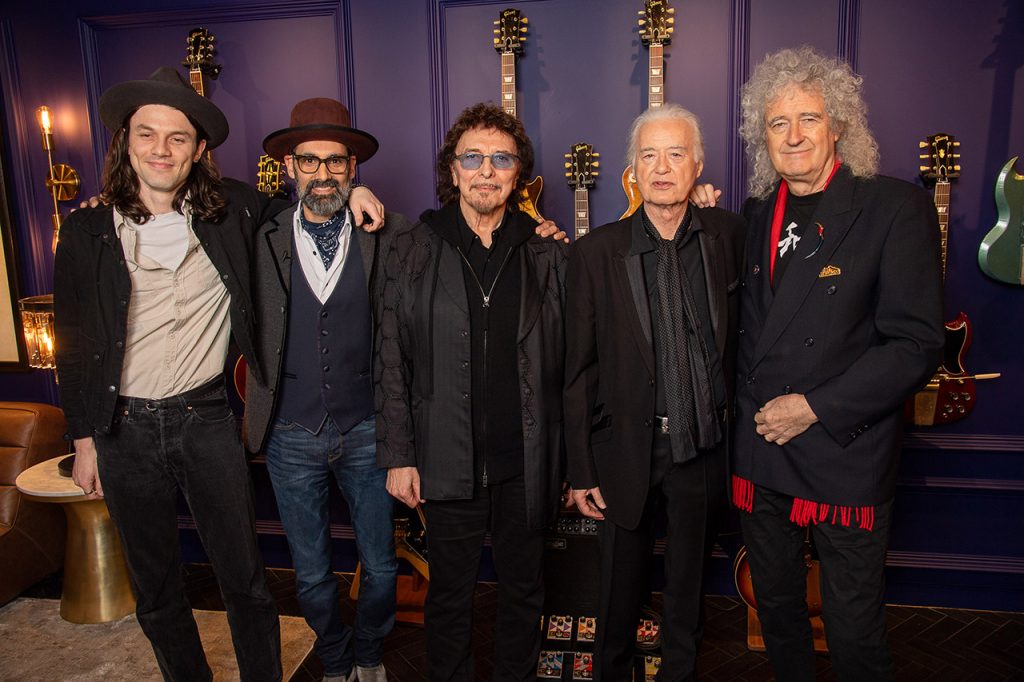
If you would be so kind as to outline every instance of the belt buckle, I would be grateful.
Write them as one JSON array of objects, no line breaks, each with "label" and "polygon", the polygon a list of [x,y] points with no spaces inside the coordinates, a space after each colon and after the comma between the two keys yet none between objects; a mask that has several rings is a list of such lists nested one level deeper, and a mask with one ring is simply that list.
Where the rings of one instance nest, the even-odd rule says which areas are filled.
[{"label": "belt buckle", "polygon": [[660,426],[660,430],[662,434],[669,434],[669,418],[666,416],[657,416],[656,418],[658,421]]}]

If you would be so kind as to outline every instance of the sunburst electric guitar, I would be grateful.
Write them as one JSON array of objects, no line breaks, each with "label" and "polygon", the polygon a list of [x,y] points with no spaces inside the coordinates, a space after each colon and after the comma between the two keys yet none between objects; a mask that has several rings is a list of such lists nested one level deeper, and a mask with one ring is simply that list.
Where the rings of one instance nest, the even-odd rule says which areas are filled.
[{"label": "sunburst electric guitar", "polygon": [[599,160],[600,154],[594,151],[592,145],[583,142],[574,144],[566,155],[566,175],[569,185],[574,191],[574,239],[578,239],[590,231],[589,196],[589,190],[595,183],[595,179],[598,174]]},{"label": "sunburst electric guitar", "polygon": [[[522,52],[527,30],[528,19],[522,15],[518,9],[510,8],[501,11],[499,19],[494,21],[495,25],[493,43],[496,50],[501,55],[501,100],[503,111],[517,118],[516,92],[516,59]],[[538,221],[543,220],[538,209],[540,195],[543,188],[543,179],[538,175],[526,185],[519,199],[518,205],[520,209]]]},{"label": "sunburst electric guitar", "polygon": [[[961,311],[954,320],[945,323],[945,346],[942,364],[924,389],[915,395],[906,410],[909,422],[921,426],[950,423],[964,418],[973,411],[976,395],[975,380],[997,378],[999,374],[970,374],[965,368],[964,359],[972,340],[972,327],[967,315]],[[928,137],[925,141],[920,142],[921,176],[926,183],[934,183],[934,201],[938,216],[943,277],[946,273],[951,187],[951,181],[959,176],[960,169],[958,148],[960,144],[951,135],[940,133]]]},{"label": "sunburst electric guitar", "polygon": [[[664,46],[669,44],[674,30],[674,8],[669,7],[666,0],[646,0],[644,9],[639,11],[639,32],[642,43],[649,49],[648,80],[648,108],[658,107],[664,104]],[[633,167],[629,164],[622,173],[622,186],[629,205],[620,219],[633,214],[643,201],[637,186]]]}]

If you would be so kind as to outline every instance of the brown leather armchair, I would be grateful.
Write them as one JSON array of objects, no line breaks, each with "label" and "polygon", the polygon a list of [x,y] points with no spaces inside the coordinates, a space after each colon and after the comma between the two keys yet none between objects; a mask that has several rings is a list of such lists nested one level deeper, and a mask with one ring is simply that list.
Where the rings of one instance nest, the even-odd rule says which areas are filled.
[{"label": "brown leather armchair", "polygon": [[21,472],[40,462],[67,452],[67,444],[63,437],[66,427],[63,412],[54,406],[38,403],[0,401],[0,605],[4,604],[46,576],[62,569],[66,531],[64,515],[59,505],[35,502],[25,498],[15,487],[15,480]]}]

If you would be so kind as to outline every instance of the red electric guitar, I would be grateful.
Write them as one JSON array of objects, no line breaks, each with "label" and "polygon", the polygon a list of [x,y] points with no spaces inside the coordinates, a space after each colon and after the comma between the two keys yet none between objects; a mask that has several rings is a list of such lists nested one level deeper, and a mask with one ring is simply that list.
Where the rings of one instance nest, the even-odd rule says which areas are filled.
[{"label": "red electric guitar", "polygon": [[[997,378],[1000,374],[969,374],[965,368],[964,359],[972,339],[972,326],[966,314],[961,311],[955,319],[945,324],[945,348],[942,364],[927,386],[907,403],[906,416],[915,425],[928,426],[953,422],[964,418],[973,410],[976,396],[975,380]],[[920,158],[925,162],[920,165],[921,176],[926,183],[934,183],[934,200],[938,215],[943,276],[946,272],[951,180],[959,176],[960,169],[958,148],[960,144],[951,135],[940,133],[931,136],[919,144],[922,151]]]},{"label": "red electric guitar", "polygon": [[[642,43],[649,48],[648,83],[648,108],[658,107],[664,104],[664,64],[663,49],[670,41],[673,30],[675,8],[669,8],[666,0],[645,0],[645,9],[639,11],[639,31]],[[638,189],[632,165],[628,165],[622,173],[622,186],[629,206],[619,219],[627,217],[636,211],[643,201]]]}]

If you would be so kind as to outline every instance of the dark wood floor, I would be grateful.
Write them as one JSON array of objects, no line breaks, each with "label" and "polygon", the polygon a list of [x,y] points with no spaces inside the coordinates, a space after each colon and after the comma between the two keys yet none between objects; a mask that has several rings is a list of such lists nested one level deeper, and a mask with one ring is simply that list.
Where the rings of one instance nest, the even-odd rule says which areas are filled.
[{"label": "dark wood floor", "polygon": [[[898,680],[945,680],[968,681],[1024,680],[1024,614],[932,608],[889,606],[887,612]],[[772,679],[765,654],[746,650],[746,608],[736,597],[712,596],[707,599],[707,625],[698,664],[701,679],[711,682],[726,681],[758,682]],[[385,665],[393,682],[413,682],[427,678],[423,628],[399,623],[385,643]],[[489,679],[492,668],[493,628],[497,600],[494,584],[480,583],[477,591],[474,640],[478,679]],[[205,565],[190,565],[186,572],[189,595],[195,608],[223,609],[211,570]],[[300,615],[295,597],[293,572],[286,570],[268,570],[269,583],[282,615]],[[320,681],[323,671],[312,653],[292,682]],[[352,576],[339,573],[344,615],[350,623],[354,617],[354,603],[347,597]],[[818,656],[818,679],[835,680],[827,655]]]}]

